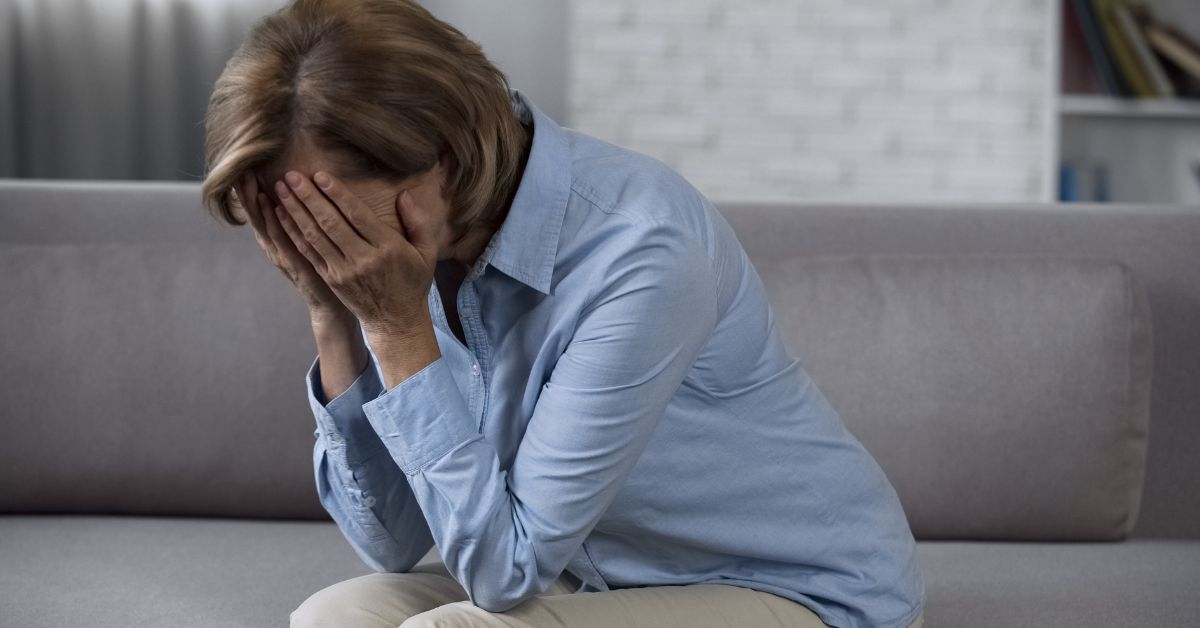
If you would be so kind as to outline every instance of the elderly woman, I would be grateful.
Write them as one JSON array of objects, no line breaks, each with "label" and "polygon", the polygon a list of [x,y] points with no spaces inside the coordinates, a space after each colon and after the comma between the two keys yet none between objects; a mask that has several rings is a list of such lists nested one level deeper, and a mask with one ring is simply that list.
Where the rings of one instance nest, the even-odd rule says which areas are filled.
[{"label": "elderly woman", "polygon": [[295,284],[309,310],[318,354],[305,378],[316,427],[313,460],[318,498],[371,573],[318,590],[291,613],[292,626],[666,626],[908,627],[921,625],[925,591],[912,534],[892,484],[783,344],[763,284],[726,220],[700,192],[662,162],[559,125],[536,107],[462,33],[407,0],[297,0],[258,22],[217,81],[207,114],[205,203],[225,222],[250,225],[267,258]]}]

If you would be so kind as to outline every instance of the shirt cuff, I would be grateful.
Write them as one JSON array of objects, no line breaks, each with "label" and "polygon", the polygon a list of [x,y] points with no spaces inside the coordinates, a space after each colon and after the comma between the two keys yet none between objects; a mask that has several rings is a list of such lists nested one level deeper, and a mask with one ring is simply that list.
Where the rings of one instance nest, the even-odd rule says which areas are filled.
[{"label": "shirt cuff", "polygon": [[375,368],[373,360],[369,360],[366,368],[348,388],[328,403],[324,403],[323,385],[321,381],[318,356],[311,365],[306,376],[309,400],[320,427],[335,444],[344,441],[348,451],[348,459],[362,460],[384,449],[374,429],[363,414],[362,405],[379,396],[384,388]]},{"label": "shirt cuff", "polygon": [[414,475],[425,466],[459,446],[482,437],[452,374],[447,360],[443,354],[416,373],[401,382],[375,399],[364,404],[362,409],[375,432],[406,475]]}]

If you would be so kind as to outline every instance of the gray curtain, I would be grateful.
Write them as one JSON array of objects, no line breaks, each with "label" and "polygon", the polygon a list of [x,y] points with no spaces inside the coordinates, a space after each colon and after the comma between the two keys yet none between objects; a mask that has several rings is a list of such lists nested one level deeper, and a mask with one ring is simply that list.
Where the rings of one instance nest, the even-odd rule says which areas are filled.
[{"label": "gray curtain", "polygon": [[200,179],[203,174],[203,117],[212,83],[255,19],[283,4],[278,0],[4,0],[0,19],[0,165],[0,177],[115,179]]},{"label": "gray curtain", "polygon": [[[0,178],[149,179],[198,180],[203,176],[203,119],[212,84],[255,20],[285,4],[287,0],[0,0]],[[551,116],[562,121],[566,105],[565,50],[566,7],[560,0],[515,0],[503,3],[432,0],[425,5],[481,44],[490,57]]]}]

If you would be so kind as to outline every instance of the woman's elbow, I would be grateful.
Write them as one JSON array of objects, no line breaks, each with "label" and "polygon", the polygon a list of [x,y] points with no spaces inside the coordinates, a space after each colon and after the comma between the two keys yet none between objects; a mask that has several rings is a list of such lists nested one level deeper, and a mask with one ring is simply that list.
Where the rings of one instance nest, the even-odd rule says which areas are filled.
[{"label": "woman's elbow", "polygon": [[509,610],[526,600],[541,594],[548,590],[554,578],[547,579],[544,577],[537,580],[526,580],[504,584],[500,583],[493,579],[482,579],[468,583],[467,591],[469,600],[476,606],[493,613],[501,613]]},{"label": "woman's elbow", "polygon": [[500,613],[508,611],[527,599],[533,597],[533,594],[522,594],[489,593],[487,594],[477,594],[469,596],[472,603],[476,606],[484,610],[494,613]]}]

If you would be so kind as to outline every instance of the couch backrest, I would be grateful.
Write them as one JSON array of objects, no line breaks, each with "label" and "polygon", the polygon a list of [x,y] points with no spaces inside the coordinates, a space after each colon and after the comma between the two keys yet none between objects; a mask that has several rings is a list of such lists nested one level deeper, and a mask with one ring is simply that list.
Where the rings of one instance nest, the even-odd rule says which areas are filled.
[{"label": "couch backrest", "polygon": [[[1135,535],[1200,536],[1200,472],[1192,452],[1200,441],[1197,380],[1200,340],[1186,323],[1200,319],[1200,283],[1193,269],[1200,242],[1200,213],[1178,209],[1084,206],[1065,208],[1011,206],[935,209],[914,207],[740,206],[721,207],[773,295],[779,322],[793,351],[896,484],[919,538],[979,535],[1104,537],[1127,528],[1137,507],[1139,423],[1135,390],[1126,397],[1086,382],[1138,382],[1116,365],[1136,367],[1139,307],[1118,313],[1124,298],[1133,306],[1144,284],[1153,316],[1154,377],[1148,469]],[[84,512],[325,518],[312,484],[311,452],[314,424],[304,396],[303,375],[315,352],[300,298],[262,255],[248,229],[220,226],[201,210],[197,184],[45,182],[0,182],[0,293],[22,295],[0,304],[1,421],[9,435],[0,441],[0,512]],[[991,265],[963,257],[1063,255],[1075,261],[1006,260]],[[1069,398],[1035,376],[1058,364],[1070,367],[1059,376]],[[1017,369],[1024,348],[1034,352],[1037,368]],[[896,363],[909,367],[901,378],[878,385]],[[998,393],[1032,388],[1039,394],[1016,399]],[[1070,435],[1090,419],[1098,423],[1081,438]],[[988,515],[988,529],[959,512]],[[1020,522],[1033,512],[1047,525]],[[954,499],[940,497],[935,481]]]},{"label": "couch backrest", "polygon": [[239,229],[216,222],[201,209],[197,183],[0,182],[0,294],[19,296],[0,302],[0,395],[0,421],[9,433],[0,443],[0,512],[79,512],[309,518],[329,518],[316,499],[311,458],[315,425],[305,394],[303,375],[316,350],[301,297],[258,248],[249,226]]},{"label": "couch backrest", "polygon": [[1113,260],[986,256],[853,256],[786,257],[757,263],[786,342],[847,425],[882,466],[900,496],[915,535],[923,539],[1064,540],[1096,541],[1124,539],[1134,525],[1142,490],[1149,419],[1151,364],[1150,316],[1144,292],[1127,266]]},{"label": "couch backrest", "polygon": [[[1112,449],[1119,439],[1131,444],[1139,438],[1137,420],[1098,423],[1096,430],[1126,430],[1102,436],[1110,441],[1090,453],[1063,451],[1057,461],[1032,457],[1029,450],[987,454],[984,464],[1008,463],[1010,477],[980,479],[979,492],[971,492],[971,475],[907,456],[915,438],[941,440],[945,434],[908,435],[885,424],[895,416],[916,423],[966,421],[986,433],[959,431],[946,448],[971,447],[941,459],[958,460],[992,438],[1014,444],[1009,424],[978,426],[980,416],[1017,421],[1062,447],[1085,436],[1059,431],[1105,414],[1105,392],[1093,390],[1081,398],[1082,378],[1097,376],[1080,354],[1055,354],[1119,339],[1115,329],[1103,333],[1104,318],[1090,318],[1073,327],[1066,322],[1075,316],[1096,317],[1118,304],[1123,283],[1146,294],[1151,318],[1153,378],[1150,387],[1150,422],[1144,485],[1133,537],[1200,537],[1200,351],[1200,207],[1108,205],[981,204],[957,207],[808,204],[791,206],[727,205],[721,208],[772,293],[790,348],[896,483],[918,536],[951,532],[925,519],[924,507],[941,486],[953,486],[964,511],[979,510],[993,488],[1009,490],[1045,483],[1051,492],[1096,470],[1062,464],[1112,453],[1110,485],[1095,488],[1112,496],[1124,493],[1135,473],[1134,446]],[[920,275],[909,265],[825,265],[808,257],[861,256],[988,256],[1075,259],[1079,266],[1012,267],[1009,271],[952,273],[935,261]],[[1033,350],[1034,371],[1021,373],[1014,349]],[[1013,416],[995,407],[1044,408],[1048,416]],[[1065,524],[1082,503],[1070,499],[1050,523]],[[908,368],[894,375],[886,367],[908,367],[903,358],[918,360],[914,368],[929,369],[933,380]],[[999,398],[992,393],[1027,389],[1043,397]],[[1097,258],[1117,261],[1132,274],[1111,268],[1083,264]],[[1121,529],[1123,513],[1114,510],[1108,529]],[[977,299],[995,308],[992,316],[967,302]],[[1091,501],[1087,516],[1102,516],[1101,502]],[[1053,456],[1054,448],[1035,447],[1038,456]],[[975,281],[991,286],[987,293],[973,289]],[[816,269],[836,267],[838,279]],[[1115,357],[1116,346],[1096,356]],[[1100,376],[1110,383],[1117,374],[1108,371]],[[938,486],[915,485],[934,477]],[[1035,337],[1051,344],[1034,349]],[[1004,294],[1023,301],[1000,302]],[[1127,320],[1136,323],[1136,308]],[[1064,392],[1054,399],[1055,385]]]}]

